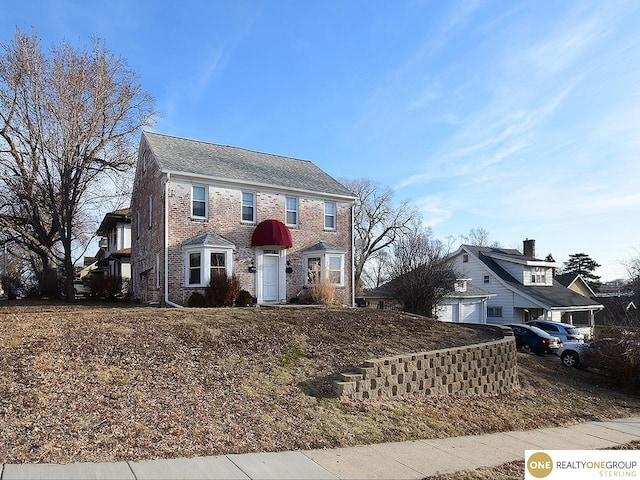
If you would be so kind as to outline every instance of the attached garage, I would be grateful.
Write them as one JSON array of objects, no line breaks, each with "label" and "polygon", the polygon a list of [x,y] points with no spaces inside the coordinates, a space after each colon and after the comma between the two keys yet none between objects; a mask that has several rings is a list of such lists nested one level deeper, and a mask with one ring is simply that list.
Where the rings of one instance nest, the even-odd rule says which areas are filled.
[{"label": "attached garage", "polygon": [[487,299],[492,295],[479,288],[467,283],[469,279],[460,279],[456,281],[455,290],[449,294],[437,308],[437,319],[444,322],[479,323],[486,323],[486,311]]}]

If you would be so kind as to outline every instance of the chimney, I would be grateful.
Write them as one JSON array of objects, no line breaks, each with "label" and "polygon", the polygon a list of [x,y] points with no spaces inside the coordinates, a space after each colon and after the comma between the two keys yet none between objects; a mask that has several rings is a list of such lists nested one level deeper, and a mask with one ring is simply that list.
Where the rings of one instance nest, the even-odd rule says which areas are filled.
[{"label": "chimney", "polygon": [[523,244],[524,256],[530,258],[535,258],[535,240],[533,239],[527,239],[523,241]]}]

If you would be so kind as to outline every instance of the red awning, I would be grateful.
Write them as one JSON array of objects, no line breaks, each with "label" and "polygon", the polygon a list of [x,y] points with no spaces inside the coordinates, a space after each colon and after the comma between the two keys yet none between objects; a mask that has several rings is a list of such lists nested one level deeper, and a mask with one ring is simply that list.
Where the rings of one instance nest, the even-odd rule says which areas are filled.
[{"label": "red awning", "polygon": [[282,246],[288,248],[293,246],[291,233],[287,227],[281,222],[277,220],[270,219],[262,222],[257,226],[253,232],[251,246]]}]

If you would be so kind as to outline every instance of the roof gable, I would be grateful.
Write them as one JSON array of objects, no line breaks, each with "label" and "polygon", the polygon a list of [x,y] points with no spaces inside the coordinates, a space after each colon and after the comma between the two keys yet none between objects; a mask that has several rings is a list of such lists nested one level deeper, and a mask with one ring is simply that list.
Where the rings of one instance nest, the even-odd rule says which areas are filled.
[{"label": "roof gable", "polygon": [[253,151],[236,147],[220,145],[143,131],[143,136],[147,143],[160,168],[164,172],[178,173],[250,185],[262,186],[266,185],[296,190],[334,195],[354,200],[356,196],[345,187],[310,161]]}]

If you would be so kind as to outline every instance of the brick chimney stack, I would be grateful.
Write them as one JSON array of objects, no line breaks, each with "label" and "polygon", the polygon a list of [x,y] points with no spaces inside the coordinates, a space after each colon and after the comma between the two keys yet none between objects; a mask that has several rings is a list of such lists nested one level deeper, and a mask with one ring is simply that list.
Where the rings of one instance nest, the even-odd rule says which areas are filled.
[{"label": "brick chimney stack", "polygon": [[527,239],[523,241],[523,246],[524,256],[528,258],[535,258],[535,240],[533,239]]}]

